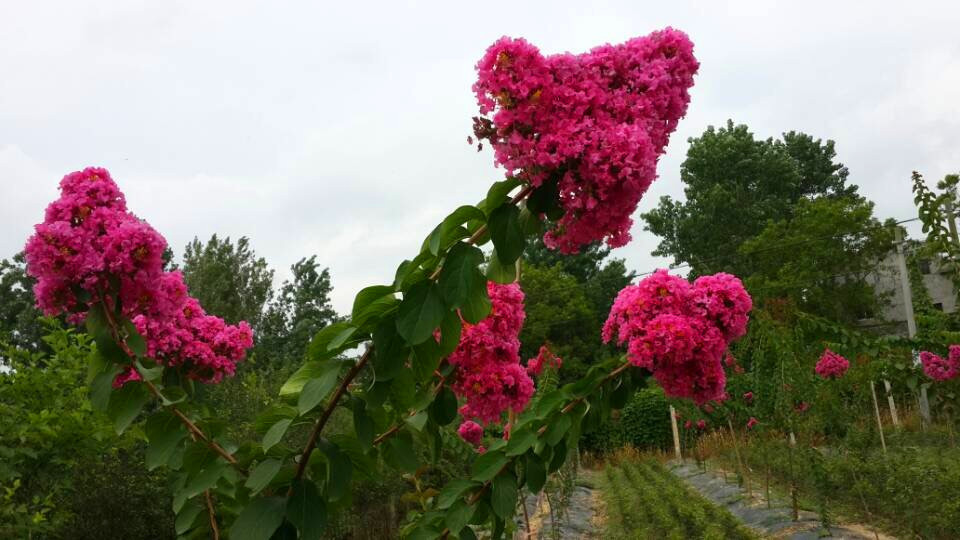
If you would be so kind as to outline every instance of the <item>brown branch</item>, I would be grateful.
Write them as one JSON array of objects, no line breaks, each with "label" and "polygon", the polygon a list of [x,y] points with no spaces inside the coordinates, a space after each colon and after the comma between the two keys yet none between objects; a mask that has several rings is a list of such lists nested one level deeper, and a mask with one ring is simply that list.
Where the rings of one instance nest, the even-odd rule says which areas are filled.
[{"label": "brown branch", "polygon": [[220,540],[220,533],[216,518],[211,495],[209,489],[204,491],[206,501],[206,505],[209,517],[213,540]]},{"label": "brown branch", "polygon": [[[373,446],[377,446],[385,440],[399,431],[402,426],[402,422],[398,422],[382,434],[375,438],[372,444]],[[434,373],[440,377],[440,379],[434,387],[432,391],[434,398],[439,393],[445,383],[446,377],[439,374],[439,371]],[[412,410],[408,413],[407,418],[413,417],[421,411]]]},{"label": "brown branch", "polygon": [[[209,448],[222,457],[239,471],[246,474],[246,470],[240,466],[235,457],[216,442],[211,439],[178,408],[174,405],[167,406],[167,408],[185,425],[192,436],[204,442]],[[100,299],[112,336],[121,349],[129,358],[136,360],[137,356],[128,345],[125,338],[121,337],[119,329],[104,296],[101,294]],[[130,366],[140,375],[141,380],[152,394],[163,404],[163,397],[160,391],[152,382],[145,379],[135,363]]]},{"label": "brown branch", "polygon": [[[319,419],[315,424],[300,458],[294,480],[294,483],[302,478],[310,456],[316,445],[322,430],[334,411],[341,397],[345,394],[348,387],[367,363],[372,351],[372,347],[368,347],[360,359],[347,373]],[[292,485],[290,492],[292,494]]]}]

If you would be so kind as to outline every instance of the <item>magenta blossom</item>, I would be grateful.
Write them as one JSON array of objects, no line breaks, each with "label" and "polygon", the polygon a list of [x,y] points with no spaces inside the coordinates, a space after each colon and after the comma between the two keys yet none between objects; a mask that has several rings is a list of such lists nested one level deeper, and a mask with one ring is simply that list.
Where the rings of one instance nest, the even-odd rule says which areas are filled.
[{"label": "magenta blossom", "polygon": [[631,215],[656,175],[656,165],[680,119],[685,115],[694,76],[699,66],[693,55],[693,46],[685,33],[669,28],[616,45],[603,45],[581,55],[565,54],[546,56],[525,40],[503,37],[490,46],[477,65],[478,80],[473,86],[481,112],[491,118],[475,118],[476,137],[489,140],[495,152],[495,162],[534,187],[557,183],[555,190],[565,214],[543,238],[547,246],[572,254],[591,242],[604,240],[612,247],[624,246],[630,239]]},{"label": "magenta blossom", "polygon": [[[127,210],[124,196],[105,168],[87,168],[64,177],[60,184],[61,196],[47,207],[44,222],[37,225],[25,248],[28,273],[37,280],[34,290],[38,307],[48,315],[67,313],[72,322],[83,322],[90,306],[105,302],[110,310],[120,309],[122,316],[130,320],[147,344],[147,356],[166,366],[180,369],[188,378],[212,383],[234,373],[236,363],[242,361],[253,342],[252,331],[245,321],[231,326],[219,318],[205,313],[197,300],[189,296],[181,273],[164,271],[162,255],[168,243],[149,225]],[[131,366],[113,380],[116,387],[141,378]]]},{"label": "magenta blossom", "polygon": [[755,425],[759,423],[757,419],[754,417],[750,417],[746,425],[747,430],[748,429],[752,429]]},{"label": "magenta blossom", "polygon": [[463,440],[476,447],[480,445],[483,434],[483,428],[478,424],[472,421],[469,420],[462,422],[458,429],[458,434]]},{"label": "magenta blossom", "polygon": [[739,279],[726,273],[702,277],[692,284],[685,279],[668,274],[665,270],[659,270],[635,285],[627,286],[618,294],[602,332],[604,342],[615,340],[619,344],[626,344],[629,362],[650,371],[668,396],[689,398],[701,405],[709,401],[725,399],[726,375],[724,371],[724,361],[729,343],[746,333],[746,320],[753,303]]},{"label": "magenta blossom", "polygon": [[448,358],[448,362],[456,368],[454,381],[451,387],[455,394],[466,400],[459,413],[466,419],[478,419],[483,423],[498,422],[505,411],[512,410],[518,413],[525,408],[534,392],[533,382],[520,360],[519,354],[520,346],[519,336],[525,316],[523,305],[524,295],[518,284],[501,285],[490,281],[487,286],[492,305],[491,313],[487,318],[475,325],[464,323],[458,347]]},{"label": "magenta blossom", "polygon": [[559,369],[562,365],[562,360],[559,356],[554,355],[547,345],[542,345],[539,350],[537,356],[528,360],[526,367],[527,373],[532,376],[539,376],[542,372],[544,367],[548,366],[554,369]]},{"label": "magenta blossom", "polygon": [[827,348],[824,352],[815,367],[816,374],[825,379],[842,377],[849,368],[849,363],[847,359]]},{"label": "magenta blossom", "polygon": [[752,391],[749,391],[745,393],[744,392],[743,397],[744,401],[749,404],[752,403],[753,399],[754,399],[754,395]]},{"label": "magenta blossom", "polygon": [[706,421],[703,419],[699,419],[696,424],[698,429],[702,430],[706,429],[706,425],[707,425]]}]

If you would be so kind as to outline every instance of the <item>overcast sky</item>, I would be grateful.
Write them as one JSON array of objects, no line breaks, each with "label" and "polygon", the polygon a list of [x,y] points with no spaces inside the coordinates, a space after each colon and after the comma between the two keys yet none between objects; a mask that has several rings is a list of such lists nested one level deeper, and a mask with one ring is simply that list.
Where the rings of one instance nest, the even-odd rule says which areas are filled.
[{"label": "overcast sky", "polygon": [[[92,164],[108,168],[127,195],[130,208],[161,232],[179,255],[192,236],[246,236],[283,279],[294,261],[314,253],[333,275],[335,309],[346,312],[356,291],[367,284],[390,282],[397,263],[414,255],[431,227],[457,205],[476,202],[501,174],[488,150],[479,154],[465,142],[476,107],[471,91],[475,64],[489,44],[502,35],[525,37],[546,53],[581,52],[599,44],[619,42],[670,25],[689,33],[701,64],[690,107],[659,166],[660,176],[640,205],[638,213],[652,208],[661,194],[683,195],[678,173],[690,138],[729,119],[748,125],[760,139],[794,129],[836,142],[840,160],[850,168],[852,181],[877,204],[877,217],[914,218],[909,175],[916,168],[933,181],[960,168],[960,4],[955,2],[621,2],[452,2],[420,3],[181,1],[52,2],[0,0],[0,259],[20,250],[64,174]],[[658,241],[637,223],[632,244],[614,252],[640,273],[668,263],[648,255]]]}]

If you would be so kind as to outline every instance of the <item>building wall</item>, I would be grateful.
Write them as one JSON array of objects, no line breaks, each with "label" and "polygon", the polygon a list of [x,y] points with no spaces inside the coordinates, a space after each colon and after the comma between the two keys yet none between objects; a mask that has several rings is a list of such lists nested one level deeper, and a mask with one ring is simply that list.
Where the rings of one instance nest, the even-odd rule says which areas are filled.
[{"label": "building wall", "polygon": [[[896,262],[896,252],[891,252],[881,262],[876,273],[870,275],[868,279],[874,286],[878,294],[885,296],[887,304],[883,311],[883,319],[895,323],[898,328],[903,327],[898,333],[906,333],[906,319],[904,301],[899,271]],[[957,296],[951,279],[939,270],[936,260],[921,262],[921,269],[924,284],[934,304],[939,306],[945,313],[954,313],[957,309]]]}]

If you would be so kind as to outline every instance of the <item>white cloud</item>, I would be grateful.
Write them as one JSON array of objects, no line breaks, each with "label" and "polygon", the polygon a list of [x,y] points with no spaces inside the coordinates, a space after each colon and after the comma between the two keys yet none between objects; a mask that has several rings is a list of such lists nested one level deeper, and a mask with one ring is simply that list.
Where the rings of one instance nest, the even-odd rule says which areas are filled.
[{"label": "white cloud", "polygon": [[[681,3],[489,2],[462,6],[454,3],[357,3],[155,2],[97,2],[8,2],[0,13],[0,258],[18,252],[64,173],[92,164],[108,166],[127,193],[131,207],[161,230],[178,251],[192,236],[246,235],[283,277],[289,264],[312,253],[332,269],[336,309],[348,310],[353,293],[366,284],[389,281],[398,262],[412,255],[435,222],[458,204],[476,202],[499,175],[488,150],[478,155],[464,143],[475,108],[470,90],[474,63],[493,40],[504,34],[525,36],[546,52],[579,51],[672,25],[690,33],[702,64],[690,109],[661,162],[660,176],[639,210],[651,209],[661,194],[682,195],[678,172],[690,137],[729,118],[748,124],[763,139],[793,129],[836,140],[839,156],[882,217],[913,217],[908,172],[920,169],[932,180],[960,168],[960,44],[954,37],[960,14],[955,3],[795,3],[749,2]],[[633,244],[615,252],[640,272],[665,263],[648,255],[658,241],[636,225]]]}]

